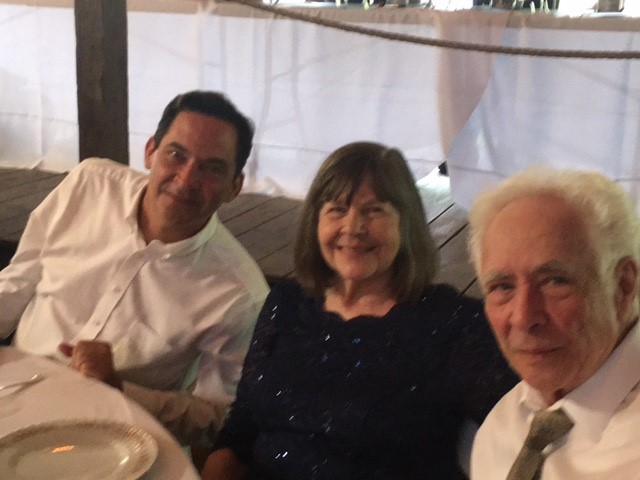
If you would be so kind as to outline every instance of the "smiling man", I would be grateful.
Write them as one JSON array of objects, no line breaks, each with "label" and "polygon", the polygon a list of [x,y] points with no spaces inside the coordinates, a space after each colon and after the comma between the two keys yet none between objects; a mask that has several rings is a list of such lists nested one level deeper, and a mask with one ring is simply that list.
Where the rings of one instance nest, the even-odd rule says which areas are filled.
[{"label": "smiling man", "polygon": [[[243,185],[243,169],[251,149],[253,126],[226,97],[216,92],[193,91],[178,96],[167,105],[154,135],[145,146],[145,166],[151,170],[149,175],[105,159],[86,159],[33,211],[11,264],[0,273],[0,336],[6,336],[17,327],[13,345],[26,351],[67,361],[80,372],[118,387],[153,413],[183,442],[196,442],[205,433],[216,434],[235,395],[235,390],[254,324],[268,289],[260,268],[215,216],[218,206],[235,198]],[[184,389],[189,372],[195,372],[191,383]]]},{"label": "smiling man", "polygon": [[[478,432],[472,454],[472,479],[480,480],[640,479],[640,329],[638,325],[638,270],[640,255],[640,225],[632,204],[620,187],[598,173],[566,170],[531,169],[512,177],[477,199],[470,214],[471,231],[470,248],[485,297],[487,316],[504,355],[523,380],[496,405]],[[543,428],[546,434],[535,433],[543,415],[556,419]],[[558,425],[557,434],[542,439]]]}]

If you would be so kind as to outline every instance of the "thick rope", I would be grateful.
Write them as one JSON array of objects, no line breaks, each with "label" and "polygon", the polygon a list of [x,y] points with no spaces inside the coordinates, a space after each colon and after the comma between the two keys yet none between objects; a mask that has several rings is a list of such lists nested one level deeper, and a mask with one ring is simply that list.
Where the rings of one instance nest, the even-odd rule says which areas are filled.
[{"label": "thick rope", "polygon": [[228,0],[232,2],[237,3],[253,8],[271,13],[276,15],[322,26],[384,39],[435,47],[495,54],[517,55],[526,56],[587,59],[606,59],[610,60],[631,59],[640,59],[640,51],[565,50],[494,46],[428,38],[405,34],[392,33],[322,18],[314,17],[292,10],[264,4],[261,0]]}]

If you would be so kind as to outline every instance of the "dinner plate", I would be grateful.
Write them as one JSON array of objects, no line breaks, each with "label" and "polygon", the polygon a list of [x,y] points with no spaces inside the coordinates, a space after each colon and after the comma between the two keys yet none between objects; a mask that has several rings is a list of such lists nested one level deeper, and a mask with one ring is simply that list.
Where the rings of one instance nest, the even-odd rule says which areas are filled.
[{"label": "dinner plate", "polygon": [[132,480],[140,478],[151,466],[156,459],[158,448],[155,439],[147,432],[135,426],[108,421],[70,420],[33,425],[12,433],[0,439],[0,480],[7,480],[109,480]]}]

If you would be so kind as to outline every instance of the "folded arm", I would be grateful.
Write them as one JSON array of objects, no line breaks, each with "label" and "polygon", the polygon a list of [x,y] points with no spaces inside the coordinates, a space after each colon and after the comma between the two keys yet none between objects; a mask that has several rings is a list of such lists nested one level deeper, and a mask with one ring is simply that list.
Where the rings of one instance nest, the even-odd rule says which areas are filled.
[{"label": "folded arm", "polygon": [[114,367],[111,346],[108,342],[92,341],[80,341],[74,346],[64,343],[60,345],[60,351],[71,358],[71,367],[77,370],[86,376],[91,377],[108,384],[123,391],[126,396],[136,401],[155,417],[183,444],[198,442],[210,436],[210,430],[219,430],[227,411],[228,403],[216,405],[215,403],[194,395],[188,391],[164,391],[147,388],[130,382],[123,381],[117,374]]}]

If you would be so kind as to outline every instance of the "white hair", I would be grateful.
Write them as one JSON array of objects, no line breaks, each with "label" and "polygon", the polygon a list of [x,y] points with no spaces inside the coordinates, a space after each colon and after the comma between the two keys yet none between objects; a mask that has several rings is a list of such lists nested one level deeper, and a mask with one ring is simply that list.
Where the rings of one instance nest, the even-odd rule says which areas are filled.
[{"label": "white hair", "polygon": [[478,196],[474,202],[469,217],[470,226],[469,251],[477,273],[482,265],[482,240],[485,230],[499,212],[510,203],[524,197],[543,195],[559,198],[574,208],[587,227],[592,247],[599,260],[598,268],[601,276],[612,270],[623,257],[631,257],[640,264],[640,222],[633,203],[623,189],[607,177],[597,172],[571,169],[559,170],[548,167],[533,166],[505,180],[492,190]]}]

